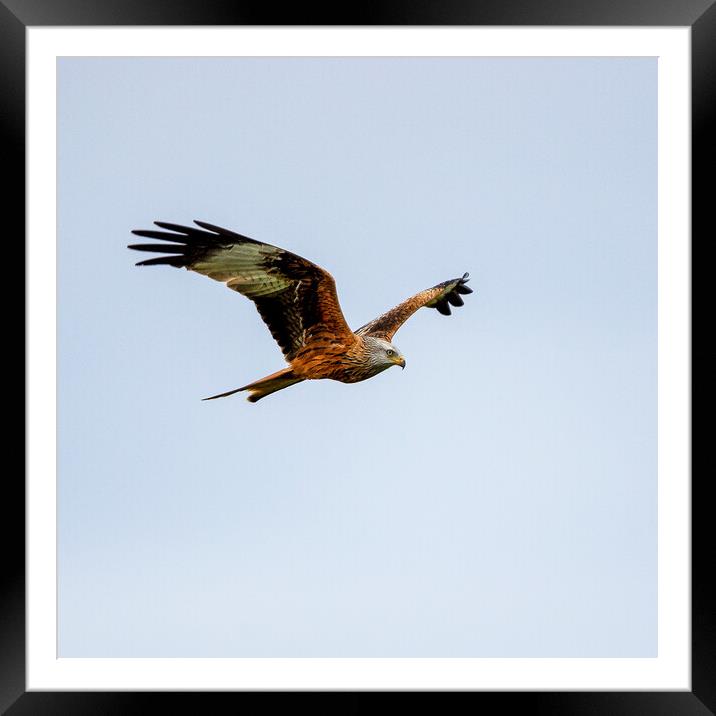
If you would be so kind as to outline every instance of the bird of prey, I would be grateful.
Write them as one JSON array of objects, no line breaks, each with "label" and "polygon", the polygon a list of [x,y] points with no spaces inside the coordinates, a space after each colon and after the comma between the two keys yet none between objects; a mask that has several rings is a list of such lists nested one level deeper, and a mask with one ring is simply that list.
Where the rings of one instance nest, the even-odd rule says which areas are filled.
[{"label": "bird of prey", "polygon": [[187,269],[212,278],[252,300],[288,362],[288,367],[242,387],[203,399],[210,400],[243,391],[249,391],[247,399],[252,402],[304,380],[331,379],[347,383],[355,383],[372,377],[392,366],[405,367],[405,359],[391,340],[398,329],[420,307],[434,308],[444,315],[451,315],[450,306],[463,306],[462,295],[473,292],[466,285],[469,273],[443,282],[420,292],[355,331],[350,329],[340,308],[334,279],[327,271],[304,258],[278,247],[264,243],[202,221],[194,221],[198,228],[156,221],[155,225],[164,230],[133,230],[132,234],[168,243],[132,244],[128,249],[169,254],[137,262],[138,266],[165,265]]}]

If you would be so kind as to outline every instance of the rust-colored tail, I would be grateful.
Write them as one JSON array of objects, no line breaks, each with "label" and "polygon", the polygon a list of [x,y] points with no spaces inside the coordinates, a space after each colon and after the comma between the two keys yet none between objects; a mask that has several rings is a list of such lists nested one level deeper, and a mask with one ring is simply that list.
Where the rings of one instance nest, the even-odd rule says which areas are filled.
[{"label": "rust-colored tail", "polygon": [[262,398],[270,394],[288,387],[305,379],[296,377],[291,368],[286,368],[240,388],[206,398],[202,400],[212,400],[217,398],[224,397],[243,391],[250,391],[250,395],[246,399],[251,402],[256,402]]}]

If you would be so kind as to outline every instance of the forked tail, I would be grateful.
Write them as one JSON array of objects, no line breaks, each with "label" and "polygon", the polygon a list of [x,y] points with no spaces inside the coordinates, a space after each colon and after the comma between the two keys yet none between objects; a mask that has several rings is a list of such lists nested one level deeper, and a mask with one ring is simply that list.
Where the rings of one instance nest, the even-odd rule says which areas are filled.
[{"label": "forked tail", "polygon": [[240,388],[205,398],[202,400],[212,400],[217,398],[229,396],[242,391],[250,391],[250,395],[246,399],[253,403],[270,394],[288,387],[305,379],[295,376],[291,368],[286,368]]}]

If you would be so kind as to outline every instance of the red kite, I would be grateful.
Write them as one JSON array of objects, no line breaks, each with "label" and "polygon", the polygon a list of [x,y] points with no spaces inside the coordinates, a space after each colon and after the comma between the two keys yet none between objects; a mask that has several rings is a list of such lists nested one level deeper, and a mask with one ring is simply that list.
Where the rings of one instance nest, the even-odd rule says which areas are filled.
[{"label": "red kite", "polygon": [[347,383],[358,382],[372,377],[395,364],[405,368],[405,360],[391,339],[403,323],[420,307],[436,308],[442,315],[451,315],[450,306],[463,306],[462,294],[469,294],[468,273],[420,292],[354,332],[349,327],[340,308],[334,279],[327,271],[299,256],[282,249],[204,222],[194,221],[201,229],[162,222],[153,222],[166,231],[134,230],[138,236],[170,242],[166,244],[132,244],[130,249],[170,254],[138,262],[137,266],[164,265],[186,268],[225,283],[229,287],[252,300],[284,355],[289,367],[240,388],[206,398],[210,400],[249,390],[248,400],[253,402],[296,383],[311,379],[331,379]]}]

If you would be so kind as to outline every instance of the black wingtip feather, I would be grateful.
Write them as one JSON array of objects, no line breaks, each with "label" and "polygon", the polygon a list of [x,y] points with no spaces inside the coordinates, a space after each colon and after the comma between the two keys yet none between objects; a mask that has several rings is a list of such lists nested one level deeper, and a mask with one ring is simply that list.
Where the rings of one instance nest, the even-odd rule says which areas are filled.
[{"label": "black wingtip feather", "polygon": [[153,221],[154,225],[167,230],[182,234],[185,234],[189,232],[194,231],[193,227],[189,227],[173,223],[160,221]]},{"label": "black wingtip feather", "polygon": [[452,289],[437,302],[433,305],[442,315],[451,316],[451,306],[460,307],[464,305],[464,301],[460,294],[468,294],[474,291],[465,285],[469,280],[469,273],[465,272],[461,278],[448,281],[443,284],[445,287],[452,285]]},{"label": "black wingtip feather", "polygon": [[[203,221],[194,220],[195,224],[202,228],[161,221],[153,221],[154,225],[165,231],[160,231],[153,229],[137,229],[130,232],[135,235],[146,238],[179,244],[193,253],[199,250],[213,248],[240,242],[257,244],[261,243],[251,238]],[[156,251],[164,251],[168,253],[179,253],[176,249],[158,247]],[[138,248],[137,250],[153,251],[151,248]],[[129,248],[136,248],[141,245],[134,245]]]},{"label": "black wingtip feather", "polygon": [[134,265],[139,266],[168,265],[179,268],[185,265],[185,257],[165,256],[161,257],[158,257],[141,261]]},{"label": "black wingtip feather", "polygon": [[226,229],[210,223],[194,219],[193,223],[202,228],[211,231],[215,233],[224,234],[228,234],[233,233]]},{"label": "black wingtip feather", "polygon": [[178,267],[189,267],[195,259],[210,250],[225,243],[224,236],[194,227],[156,220],[153,225],[165,230],[145,229],[132,230],[131,233],[137,236],[170,243],[152,244],[130,244],[128,248],[140,251],[168,254],[174,254],[177,256],[163,256],[138,262],[136,266],[167,265]]},{"label": "black wingtip feather", "polygon": [[249,237],[229,230],[210,223],[198,220],[194,220],[195,224],[204,229],[215,233],[223,237],[255,244],[261,243]]},{"label": "black wingtip feather", "polygon": [[[465,285],[469,280],[469,273],[465,272],[457,285],[453,291],[457,294],[461,294],[466,295],[471,293],[474,291],[469,287]],[[463,305],[462,304],[453,304],[456,305]]]}]

